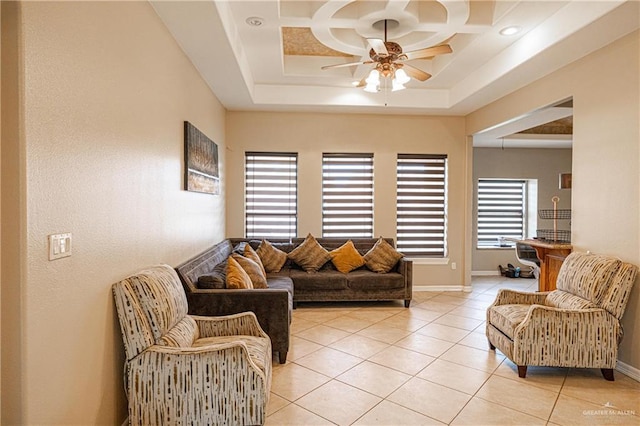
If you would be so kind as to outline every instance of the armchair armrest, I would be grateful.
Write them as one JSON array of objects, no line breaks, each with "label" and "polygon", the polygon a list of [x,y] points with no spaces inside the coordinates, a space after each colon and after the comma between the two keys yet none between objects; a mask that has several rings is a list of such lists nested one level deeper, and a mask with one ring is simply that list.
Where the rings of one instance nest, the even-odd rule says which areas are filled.
[{"label": "armchair armrest", "polygon": [[263,330],[260,326],[254,313],[252,312],[245,312],[236,314],[218,317],[192,316],[198,326],[201,337],[232,336],[241,335],[245,335],[268,338],[267,334]]},{"label": "armchair armrest", "polygon": [[[129,411],[131,424],[152,424],[158,421],[157,413],[162,413],[165,419],[180,419],[189,412],[189,421],[195,424],[263,424],[266,416],[265,409],[269,394],[269,381],[264,372],[252,361],[245,342],[236,341],[199,347],[179,348],[154,345],[129,362],[127,379],[129,406],[137,409]],[[220,395],[234,395],[231,399]],[[207,405],[209,409],[201,409]]]},{"label": "armchair armrest", "polygon": [[495,306],[509,304],[543,305],[546,297],[550,292],[523,292],[507,289],[500,289],[492,305],[490,306]]},{"label": "armchair armrest", "polygon": [[[532,305],[524,320],[514,329],[514,362],[520,365],[550,365],[557,366],[615,368],[617,357],[617,350],[622,334],[621,326],[617,319],[602,308],[593,308],[574,310],[537,305]],[[601,365],[594,365],[594,361],[599,361]]]}]

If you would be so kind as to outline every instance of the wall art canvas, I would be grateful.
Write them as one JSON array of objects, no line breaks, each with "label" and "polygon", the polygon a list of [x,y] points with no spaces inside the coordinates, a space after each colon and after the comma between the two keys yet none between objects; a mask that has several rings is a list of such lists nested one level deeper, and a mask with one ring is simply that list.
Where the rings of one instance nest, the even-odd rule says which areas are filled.
[{"label": "wall art canvas", "polygon": [[218,145],[210,139],[188,121],[184,121],[184,126],[185,148],[185,189],[189,191],[199,192],[213,194],[219,194],[220,188],[218,154]]}]

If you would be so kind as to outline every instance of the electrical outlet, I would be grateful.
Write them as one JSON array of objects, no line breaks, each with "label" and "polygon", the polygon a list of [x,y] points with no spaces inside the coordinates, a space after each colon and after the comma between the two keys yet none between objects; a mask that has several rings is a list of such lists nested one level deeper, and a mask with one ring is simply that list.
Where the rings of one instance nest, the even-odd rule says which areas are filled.
[{"label": "electrical outlet", "polygon": [[72,240],[72,233],[63,233],[61,234],[52,234],[48,236],[49,246],[49,261],[54,260],[62,258],[71,256],[71,252],[72,246],[71,242]]},{"label": "electrical outlet", "polygon": [[457,268],[457,264],[454,262],[451,263],[451,268],[452,270],[456,270]]}]

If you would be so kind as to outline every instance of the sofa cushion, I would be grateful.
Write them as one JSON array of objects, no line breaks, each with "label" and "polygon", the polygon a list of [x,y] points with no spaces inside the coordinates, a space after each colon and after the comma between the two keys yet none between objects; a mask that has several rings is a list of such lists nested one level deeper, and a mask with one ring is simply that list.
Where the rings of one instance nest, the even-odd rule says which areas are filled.
[{"label": "sofa cushion", "polygon": [[243,256],[255,262],[259,267],[261,271],[262,276],[266,278],[266,272],[261,260],[259,256],[250,244],[246,244],[244,249]]},{"label": "sofa cushion", "polygon": [[340,247],[329,252],[330,257],[333,264],[337,270],[345,274],[364,265],[364,259],[356,249],[352,241],[350,240]]},{"label": "sofa cushion", "polygon": [[226,273],[227,278],[226,287],[230,289],[249,289],[253,288],[252,282],[250,277],[235,259],[233,255],[228,258],[227,275]]},{"label": "sofa cushion", "polygon": [[257,253],[261,260],[266,272],[270,273],[279,272],[282,268],[287,260],[287,253],[279,249],[268,241],[262,240],[257,250]]},{"label": "sofa cushion", "polygon": [[267,284],[266,277],[263,273],[262,270],[258,264],[252,260],[246,257],[233,253],[231,256],[242,268],[247,274],[250,278],[252,284],[252,288],[267,288]]},{"label": "sofa cushion", "polygon": [[224,261],[217,264],[213,269],[211,273],[198,277],[198,287],[204,289],[224,289],[226,286],[226,278],[227,260],[225,259]]},{"label": "sofa cushion", "polygon": [[576,295],[560,290],[554,290],[548,294],[545,300],[545,305],[547,306],[564,309],[580,309],[597,308],[597,305],[588,300]]},{"label": "sofa cushion", "polygon": [[385,274],[381,274],[364,269],[361,269],[350,272],[347,277],[348,286],[354,290],[374,290],[395,289],[404,288],[404,278],[401,273],[390,272]]},{"label": "sofa cushion", "polygon": [[371,249],[364,256],[366,266],[372,271],[380,273],[387,273],[392,269],[403,256],[401,253],[397,252],[393,246],[392,246],[382,238],[380,238]]},{"label": "sofa cushion", "polygon": [[504,305],[499,305],[491,307],[488,311],[488,317],[489,323],[498,329],[507,336],[512,339],[514,334],[515,328],[523,321],[532,305],[518,304],[508,304]]},{"label": "sofa cushion", "polygon": [[563,290],[581,297],[599,305],[603,301],[606,290],[611,283],[612,278],[617,271],[622,262],[614,258],[607,256],[575,252],[572,252],[564,261],[558,275],[556,285],[558,290]]},{"label": "sofa cushion", "polygon": [[287,256],[306,271],[309,272],[317,272],[325,263],[331,259],[328,251],[321,246],[311,234],[308,234],[303,243],[291,251]]},{"label": "sofa cushion", "polygon": [[290,276],[294,284],[294,291],[324,290],[343,290],[348,288],[346,275],[338,271],[332,270],[325,270],[318,274],[309,274],[303,271],[295,269],[290,270]]}]

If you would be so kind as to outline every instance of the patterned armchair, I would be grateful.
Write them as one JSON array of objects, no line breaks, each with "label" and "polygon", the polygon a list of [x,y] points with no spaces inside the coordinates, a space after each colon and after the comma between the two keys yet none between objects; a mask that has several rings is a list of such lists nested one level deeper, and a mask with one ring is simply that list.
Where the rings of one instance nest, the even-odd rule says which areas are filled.
[{"label": "patterned armchair", "polygon": [[220,317],[203,317],[187,315],[187,302],[183,287],[174,269],[167,265],[160,265],[140,272],[113,285],[113,292],[126,352],[125,371],[125,388],[128,396],[130,424],[139,425],[172,424],[235,425],[264,424],[271,379],[272,355],[270,339],[260,327],[254,314],[250,312]]},{"label": "patterned armchair", "polygon": [[606,256],[574,252],[566,258],[559,272],[556,290],[542,293],[527,293],[501,289],[494,302],[487,310],[486,332],[491,350],[497,348],[518,366],[519,377],[525,378],[528,365],[583,368],[600,368],[605,379],[614,381],[613,370],[616,366],[618,347],[623,335],[621,320],[637,273],[637,267],[614,258]]}]

